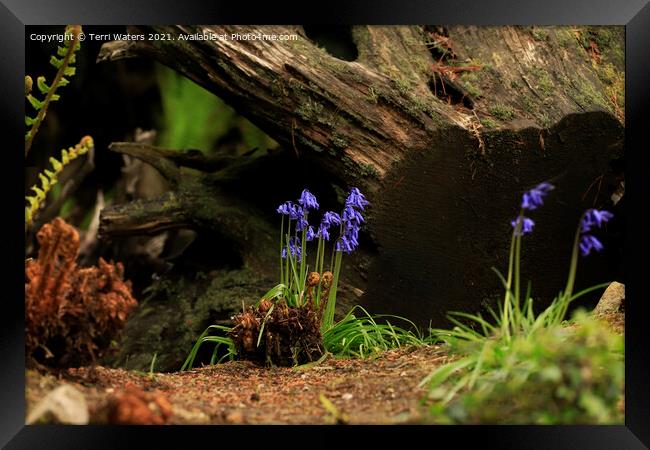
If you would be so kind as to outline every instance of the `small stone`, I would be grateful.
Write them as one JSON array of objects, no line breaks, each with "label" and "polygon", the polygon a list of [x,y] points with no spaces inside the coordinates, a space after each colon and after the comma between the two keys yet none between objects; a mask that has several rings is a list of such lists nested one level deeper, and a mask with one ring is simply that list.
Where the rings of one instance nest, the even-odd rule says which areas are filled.
[{"label": "small stone", "polygon": [[349,393],[344,393],[341,397],[343,400],[348,401],[353,399],[353,394]]},{"label": "small stone", "polygon": [[89,420],[89,414],[88,409],[84,395],[78,390],[70,385],[65,384],[56,388],[45,396],[33,409],[27,417],[26,423],[31,424],[44,422],[64,424],[83,425],[88,424]]},{"label": "small stone", "polygon": [[401,377],[403,377],[407,375],[407,372],[406,371],[402,371],[399,375]]}]

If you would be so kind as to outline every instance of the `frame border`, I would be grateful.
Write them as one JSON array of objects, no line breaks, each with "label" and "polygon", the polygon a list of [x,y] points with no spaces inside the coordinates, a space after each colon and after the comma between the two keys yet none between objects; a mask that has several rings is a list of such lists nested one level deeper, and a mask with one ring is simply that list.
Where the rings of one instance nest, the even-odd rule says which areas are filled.
[{"label": "frame border", "polygon": [[[143,23],[235,23],[258,24],[287,23],[402,24],[425,23],[491,25],[563,24],[626,25],[626,174],[628,203],[647,204],[647,188],[642,181],[647,174],[641,159],[647,152],[646,117],[650,102],[650,0],[629,0],[619,4],[606,0],[580,0],[570,3],[563,0],[534,1],[496,0],[473,3],[469,0],[445,3],[422,0],[385,0],[346,2],[339,0],[329,2],[323,10],[303,8],[305,4],[269,3],[263,4],[187,1],[179,8],[178,0],[159,0],[136,4],[129,0],[114,0],[110,2],[71,0],[3,0],[0,4],[0,23],[4,32],[0,41],[0,94],[5,104],[1,113],[11,167],[22,167],[20,151],[10,150],[23,147],[23,83],[25,56],[25,25],[80,23],[89,25]],[[402,436],[402,432],[419,434],[425,439],[449,437],[459,444],[474,441],[488,442],[499,448],[547,448],[551,447],[603,449],[620,448],[647,448],[650,443],[650,384],[647,377],[650,358],[650,340],[642,322],[648,317],[648,300],[641,281],[648,276],[642,264],[648,253],[647,226],[640,220],[632,220],[639,207],[627,210],[625,261],[628,296],[625,333],[626,349],[625,426],[461,426],[385,427],[363,426],[339,428],[340,438],[371,430],[377,441]],[[47,441],[47,448],[119,448],[134,440],[145,442],[150,446],[163,444],[179,434],[212,442],[229,438],[242,439],[241,429],[231,426],[162,426],[25,426],[24,333],[24,308],[20,301],[19,283],[11,282],[0,318],[0,352],[3,369],[0,373],[0,404],[4,412],[0,421],[0,445],[18,449],[43,447]],[[288,427],[255,426],[256,433],[246,433],[246,446],[290,433],[308,433],[306,443],[331,436],[326,428],[318,426]],[[8,282],[20,278],[24,256],[24,240],[8,238],[5,242],[9,254],[6,274]],[[18,192],[19,183],[11,177],[2,177],[8,210],[22,211],[23,192]],[[7,235],[20,236],[23,231],[19,213],[7,225]]]}]

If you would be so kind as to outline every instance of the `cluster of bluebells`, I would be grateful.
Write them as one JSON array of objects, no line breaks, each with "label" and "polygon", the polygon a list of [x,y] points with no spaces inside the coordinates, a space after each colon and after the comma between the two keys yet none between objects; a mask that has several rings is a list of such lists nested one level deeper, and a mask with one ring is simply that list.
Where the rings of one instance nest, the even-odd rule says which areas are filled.
[{"label": "cluster of bluebells", "polygon": [[[554,186],[547,182],[542,182],[532,189],[523,193],[521,205],[522,210],[534,210],[543,205],[544,198],[550,191],[554,189]],[[531,233],[535,224],[533,220],[527,217],[521,215],[510,223],[516,231],[516,236],[522,236]],[[521,222],[521,226],[518,230],[517,227]]]},{"label": "cluster of bluebells", "polygon": [[[335,250],[350,253],[359,246],[358,238],[359,230],[364,220],[361,213],[369,203],[358,188],[352,188],[346,200],[345,206],[341,214],[330,211],[325,212],[317,229],[310,225],[307,219],[309,210],[317,210],[320,206],[315,196],[306,189],[302,192],[297,204],[289,201],[283,203],[275,210],[280,214],[288,216],[289,220],[296,222],[295,231],[300,232],[305,231],[305,241],[311,241],[317,238],[330,241],[330,228],[335,225],[341,226],[341,234],[335,243]],[[287,245],[282,250],[282,258],[286,259],[287,251],[299,261],[302,257],[300,240],[296,237],[291,237]]]},{"label": "cluster of bluebells", "polygon": [[581,223],[579,248],[583,256],[587,256],[592,250],[599,251],[603,249],[602,243],[594,236],[590,234],[594,228],[600,228],[614,216],[610,211],[590,209],[585,212]]}]

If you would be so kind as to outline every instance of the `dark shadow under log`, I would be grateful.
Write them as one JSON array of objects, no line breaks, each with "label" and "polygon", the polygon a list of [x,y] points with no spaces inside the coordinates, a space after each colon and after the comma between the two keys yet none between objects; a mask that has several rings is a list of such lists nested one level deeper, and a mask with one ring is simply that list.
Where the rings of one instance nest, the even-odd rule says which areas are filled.
[{"label": "dark shadow under log", "polygon": [[[531,128],[518,131],[498,131],[485,136],[487,158],[477,158],[470,150],[476,145],[463,130],[449,130],[440,134],[438,151],[418,155],[403,163],[386,182],[382,196],[374,199],[372,229],[380,252],[368,269],[368,286],[362,302],[371,310],[405,315],[421,325],[448,326],[445,317],[448,311],[477,311],[502,299],[503,289],[491,266],[507,274],[511,229],[510,222],[517,216],[522,193],[542,181],[551,181],[557,188],[548,195],[544,206],[528,214],[536,223],[533,234],[523,239],[522,282],[532,281],[532,291],[536,307],[544,307],[565,285],[576,228],[582,211],[593,206],[612,208],[610,197],[616,186],[617,178],[612,169],[612,161],[622,156],[623,129],[618,121],[603,112],[579,115],[570,115],[549,130]],[[622,277],[615,264],[622,239],[612,227],[601,234],[611,244],[601,253],[582,259],[579,264],[576,290]],[[575,305],[594,306],[599,292],[580,300]]]}]

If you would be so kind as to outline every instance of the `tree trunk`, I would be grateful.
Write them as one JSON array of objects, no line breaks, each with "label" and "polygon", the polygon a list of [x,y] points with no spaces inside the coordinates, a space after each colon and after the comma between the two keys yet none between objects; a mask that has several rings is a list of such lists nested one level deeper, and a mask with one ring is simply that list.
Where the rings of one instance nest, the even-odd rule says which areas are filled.
[{"label": "tree trunk", "polygon": [[[611,206],[609,198],[619,180],[610,163],[623,155],[622,93],[617,90],[622,62],[615,58],[622,50],[622,34],[614,30],[606,42],[600,30],[558,28],[478,27],[354,26],[350,35],[359,55],[353,62],[339,59],[318,46],[300,26],[156,26],[130,28],[131,33],[168,33],[175,39],[105,43],[97,61],[134,57],[151,57],[180,72],[230,104],[280,143],[284,149],[274,154],[233,159],[222,157],[203,159],[193,154],[123,143],[115,144],[110,149],[137,157],[155,166],[172,184],[172,191],[163,198],[106,208],[102,213],[100,233],[104,236],[151,232],[182,226],[209,229],[236,243],[245,265],[270,275],[276,273],[278,245],[275,206],[285,199],[296,197],[304,186],[310,188],[329,209],[337,209],[348,186],[359,186],[372,202],[360,252],[350,257],[343,298],[369,307],[374,312],[398,313],[424,325],[443,325],[448,310],[475,310],[501,296],[499,281],[490,268],[506,271],[511,220],[518,214],[521,193],[545,179],[557,185],[544,208],[532,213],[537,229],[524,243],[523,269],[532,280],[535,297],[545,304],[564,286],[576,221],[586,206]],[[577,288],[618,276],[611,262],[616,253],[611,245],[605,252],[584,262]],[[296,34],[297,40],[231,40],[232,33]],[[229,39],[181,40],[178,35],[223,34]]]}]

